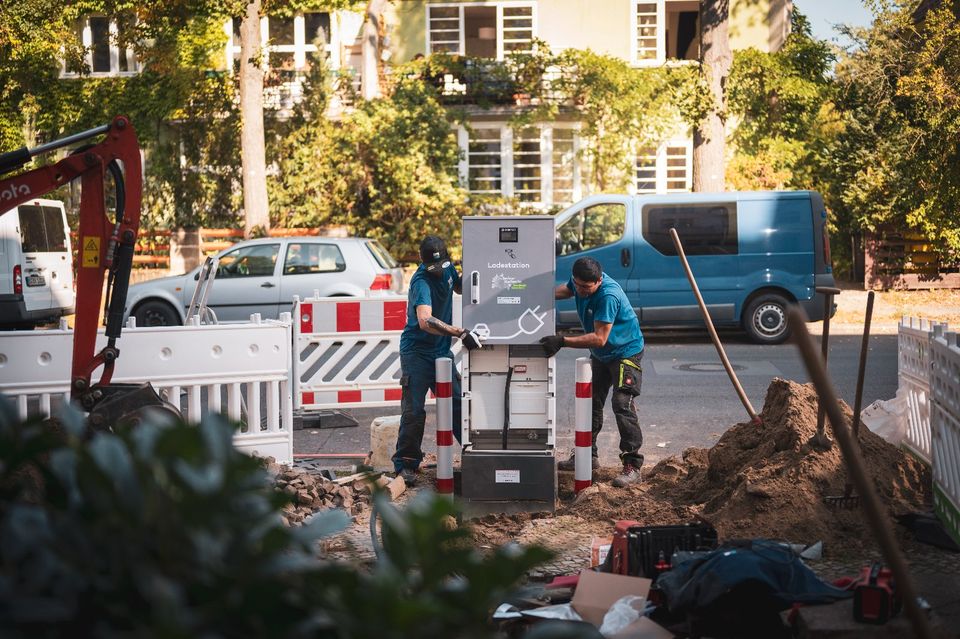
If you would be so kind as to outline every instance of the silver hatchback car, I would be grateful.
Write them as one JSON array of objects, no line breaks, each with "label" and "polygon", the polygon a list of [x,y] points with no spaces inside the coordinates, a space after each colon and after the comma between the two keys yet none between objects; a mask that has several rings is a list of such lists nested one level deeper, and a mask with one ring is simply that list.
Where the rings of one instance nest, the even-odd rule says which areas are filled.
[{"label": "silver hatchback car", "polygon": [[[371,291],[398,292],[403,291],[403,273],[398,263],[377,240],[359,238],[286,237],[249,240],[238,243],[218,253],[219,264],[206,306],[215,312],[218,321],[244,321],[257,312],[265,319],[277,319],[280,313],[290,311],[294,296],[313,297],[315,290],[321,296],[363,296]],[[183,275],[155,279],[130,286],[127,298],[126,316],[134,315],[138,326],[182,325],[200,273],[200,267]]]}]

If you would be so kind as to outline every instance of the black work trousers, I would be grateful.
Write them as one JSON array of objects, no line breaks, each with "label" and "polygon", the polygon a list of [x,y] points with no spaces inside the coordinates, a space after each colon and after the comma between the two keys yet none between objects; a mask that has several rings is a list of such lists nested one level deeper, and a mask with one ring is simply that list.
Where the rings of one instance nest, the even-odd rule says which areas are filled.
[{"label": "black work trousers", "polygon": [[598,455],[597,446],[597,437],[602,428],[604,407],[608,395],[613,388],[612,406],[620,435],[620,458],[624,464],[641,468],[644,457],[639,451],[642,445],[643,437],[634,403],[634,399],[640,394],[642,379],[641,361],[643,353],[642,351],[633,356],[608,362],[602,362],[591,356],[592,384],[592,452],[594,456]]}]

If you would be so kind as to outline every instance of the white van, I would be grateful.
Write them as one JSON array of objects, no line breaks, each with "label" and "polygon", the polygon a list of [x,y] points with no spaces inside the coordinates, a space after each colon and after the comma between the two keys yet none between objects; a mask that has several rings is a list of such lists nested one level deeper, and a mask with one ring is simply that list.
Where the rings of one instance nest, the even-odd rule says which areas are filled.
[{"label": "white van", "polygon": [[54,200],[38,199],[5,212],[0,218],[0,329],[27,328],[55,320],[61,316],[74,313],[75,305],[71,243],[63,203]]}]

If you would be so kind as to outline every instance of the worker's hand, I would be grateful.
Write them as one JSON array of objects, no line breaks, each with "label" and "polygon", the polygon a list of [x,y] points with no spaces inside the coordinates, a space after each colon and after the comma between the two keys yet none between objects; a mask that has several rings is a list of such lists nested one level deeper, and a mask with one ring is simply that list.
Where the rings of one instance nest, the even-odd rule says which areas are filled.
[{"label": "worker's hand", "polygon": [[465,331],[459,336],[464,346],[468,350],[473,351],[471,350],[482,348],[481,340],[478,334],[472,331]]},{"label": "worker's hand", "polygon": [[553,357],[564,345],[564,337],[560,335],[542,337],[539,341],[546,357]]}]

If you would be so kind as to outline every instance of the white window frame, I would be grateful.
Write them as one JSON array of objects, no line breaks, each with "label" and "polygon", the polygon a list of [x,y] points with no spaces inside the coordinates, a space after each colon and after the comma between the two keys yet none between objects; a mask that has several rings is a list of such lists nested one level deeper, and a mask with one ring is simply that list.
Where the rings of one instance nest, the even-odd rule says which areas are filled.
[{"label": "white window frame", "polygon": [[[580,155],[581,141],[579,123],[571,122],[533,124],[526,128],[537,128],[540,133],[540,200],[535,202],[525,201],[523,205],[538,208],[545,208],[558,204],[566,205],[577,201],[583,197],[582,172]],[[553,131],[560,128],[573,130],[573,149],[574,157],[571,202],[554,202],[553,175]],[[500,161],[501,185],[499,194],[507,199],[515,196],[514,153],[514,130],[509,124],[498,122],[477,122],[471,124],[471,129],[498,130],[500,134]],[[469,132],[466,127],[460,126],[457,131],[458,143],[461,153],[458,169],[461,186],[469,190]],[[489,193],[470,192],[474,194],[489,195]]]},{"label": "white window frame", "polygon": [[[318,50],[316,45],[306,41],[305,24],[304,14],[296,14],[294,18],[294,45],[269,45],[269,16],[260,17],[261,46],[263,50],[263,67],[265,71],[270,68],[269,59],[271,53],[294,53],[294,70],[302,70],[306,65],[307,55]],[[338,22],[335,12],[330,11],[330,31],[329,40],[324,47],[329,57],[331,68],[338,69],[340,65],[339,47],[333,45],[339,38]],[[234,39],[232,18],[225,21],[223,29],[227,37],[225,56],[226,69],[232,74],[234,68],[233,59],[240,54],[241,48],[239,41]]]},{"label": "white window frame", "polygon": [[[141,71],[141,65],[133,49],[127,48],[122,51],[117,44],[118,27],[116,18],[107,16],[103,14],[91,14],[81,18],[81,43],[85,50],[84,57],[84,62],[90,70],[89,77],[130,77],[138,75]],[[109,18],[108,29],[110,64],[110,71],[93,71],[93,34],[90,22],[90,18]],[[80,77],[81,73],[74,71],[67,71],[65,61],[61,68],[61,78]],[[128,69],[133,70],[120,71],[120,57],[122,53],[126,57]]]},{"label": "white window frame", "polygon": [[[628,7],[630,30],[630,62],[632,66],[643,67],[660,66],[668,63],[674,65],[697,64],[697,60],[666,59],[666,8],[670,0],[630,0]],[[657,20],[656,27],[656,55],[654,59],[639,58],[637,44],[637,33],[639,25],[637,10],[637,4],[653,4],[657,4],[656,11]]]},{"label": "white window frame", "polygon": [[491,7],[496,7],[496,60],[503,60],[505,56],[504,45],[504,22],[503,9],[516,7],[531,8],[531,42],[538,37],[538,23],[537,4],[528,0],[502,0],[498,1],[490,1],[455,3],[430,3],[426,5],[425,16],[425,49],[427,55],[431,55],[430,18],[430,12],[432,8],[458,8],[459,40],[457,54],[465,55],[465,8],[486,6]]},{"label": "white window frame", "polygon": [[[691,138],[674,138],[661,143],[657,148],[655,164],[655,194],[692,192],[692,158],[693,144]],[[668,166],[668,149],[677,148],[684,148],[684,169],[685,173],[684,180],[684,188],[669,188],[668,184],[671,180],[667,173],[672,168]],[[635,194],[639,193],[637,174],[637,159],[640,149],[635,152],[633,175],[631,187],[631,193]],[[648,190],[642,192],[648,194]]]}]

